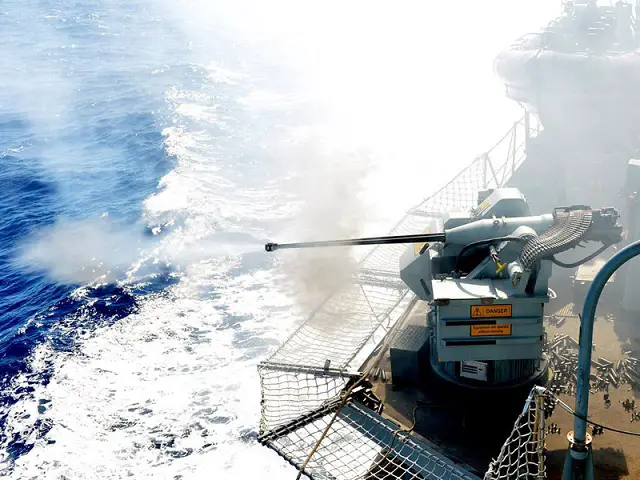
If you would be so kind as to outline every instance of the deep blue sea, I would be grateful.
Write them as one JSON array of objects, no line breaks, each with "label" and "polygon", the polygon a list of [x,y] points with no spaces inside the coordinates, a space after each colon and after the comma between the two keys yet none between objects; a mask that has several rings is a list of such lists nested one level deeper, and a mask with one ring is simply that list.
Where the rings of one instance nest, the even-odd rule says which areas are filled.
[{"label": "deep blue sea", "polygon": [[[309,288],[329,286],[331,279],[319,278],[308,262],[266,255],[264,241],[384,233],[407,208],[434,190],[506,129],[515,112],[492,75],[491,58],[499,48],[549,17],[531,2],[499,2],[490,8],[464,1],[465,19],[442,6],[426,9],[420,2],[392,7],[361,2],[314,5],[303,2],[123,0],[5,0],[0,3],[0,397],[0,473],[14,478],[282,478],[296,474],[277,455],[256,444],[261,392],[255,365],[271,353],[306,314]],[[519,21],[504,27],[495,14],[516,15]],[[448,35],[452,27],[469,33],[453,42]]]}]

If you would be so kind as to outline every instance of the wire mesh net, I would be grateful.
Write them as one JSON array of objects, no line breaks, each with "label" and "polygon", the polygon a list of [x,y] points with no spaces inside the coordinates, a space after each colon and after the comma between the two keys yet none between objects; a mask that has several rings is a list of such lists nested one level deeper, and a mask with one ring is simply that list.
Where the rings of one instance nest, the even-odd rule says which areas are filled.
[{"label": "wire mesh net", "polygon": [[319,372],[299,370],[288,370],[283,366],[266,365],[259,369],[262,390],[270,392],[277,391],[279,401],[263,401],[260,431],[265,432],[292,421],[322,406],[324,402],[339,395],[344,388],[350,377],[339,374],[331,375]]},{"label": "wire mesh net", "polygon": [[[415,299],[401,279],[398,270],[399,259],[406,249],[407,245],[382,245],[374,248],[362,261],[348,284],[325,300],[271,357],[259,366],[262,394],[260,432],[266,443],[277,448],[287,459],[296,464],[292,447],[283,448],[284,442],[293,442],[300,452],[313,447],[315,441],[309,426],[280,438],[274,433],[307,417],[320,408],[324,408],[341,393],[350,378],[358,375],[362,360],[368,357],[376,347],[375,334],[387,331],[405,314]],[[526,116],[514,124],[504,137],[486,153],[478,157],[452,180],[433,195],[415,207],[391,230],[390,235],[399,235],[423,232],[426,228],[442,229],[442,214],[453,211],[469,211],[477,204],[478,191],[504,186],[524,159],[526,138],[536,136],[539,125],[530,125]],[[319,466],[314,470],[319,478],[357,478],[335,474],[339,460],[335,459],[321,468],[330,468],[332,477],[323,477]],[[463,478],[436,476],[410,476],[405,478]],[[351,425],[345,418],[341,423]]]},{"label": "wire mesh net", "polygon": [[491,462],[488,470],[484,476],[484,480],[514,479],[545,479],[545,453],[544,449],[545,421],[545,389],[538,387],[533,388],[522,412],[516,421],[511,434],[504,444],[497,458]]},{"label": "wire mesh net", "polygon": [[[304,473],[315,479],[360,479],[364,480],[391,479],[463,479],[470,480],[478,478],[461,469],[423,443],[399,431],[394,425],[352,401],[340,410],[327,435],[305,468]],[[300,424],[294,429],[288,429],[272,439],[267,438],[271,446],[296,467],[300,468],[335,413],[338,405],[332,405],[320,410],[314,415],[310,415],[304,424]]]},{"label": "wire mesh net", "polygon": [[[480,479],[385,419],[351,400],[341,409],[339,400],[335,400],[316,409],[288,424],[260,437],[261,442],[270,446],[297,468],[301,469],[313,447],[319,446],[303,470],[306,475],[315,479],[361,479],[366,480],[401,479]],[[546,389],[535,386],[530,393],[509,437],[505,442],[497,458],[491,462],[483,480],[517,479],[540,480],[545,478]],[[328,433],[320,443],[321,434],[328,428]]]}]

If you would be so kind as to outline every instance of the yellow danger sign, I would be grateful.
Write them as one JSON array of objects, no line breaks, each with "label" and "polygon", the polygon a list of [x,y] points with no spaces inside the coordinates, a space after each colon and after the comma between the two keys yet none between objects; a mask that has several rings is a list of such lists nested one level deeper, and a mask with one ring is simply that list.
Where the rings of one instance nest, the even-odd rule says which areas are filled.
[{"label": "yellow danger sign", "polygon": [[420,243],[414,244],[414,254],[415,256],[419,256],[422,249],[426,244],[428,242],[424,242]]},{"label": "yellow danger sign", "polygon": [[[425,245],[429,242],[420,242],[422,243],[418,243],[414,244],[414,254],[415,256],[419,256],[421,251]],[[431,233],[431,228],[427,227],[424,231],[423,233],[428,234],[426,233]]]},{"label": "yellow danger sign", "polygon": [[490,206],[491,206],[491,203],[487,200],[489,199],[485,199],[478,207],[477,210],[480,212],[484,211],[484,210]]},{"label": "yellow danger sign", "polygon": [[470,325],[471,331],[470,333],[472,337],[477,336],[510,336],[512,332],[512,324],[481,324],[479,325]]},{"label": "yellow danger sign", "polygon": [[483,318],[506,317],[512,317],[512,305],[471,305],[471,318]]}]

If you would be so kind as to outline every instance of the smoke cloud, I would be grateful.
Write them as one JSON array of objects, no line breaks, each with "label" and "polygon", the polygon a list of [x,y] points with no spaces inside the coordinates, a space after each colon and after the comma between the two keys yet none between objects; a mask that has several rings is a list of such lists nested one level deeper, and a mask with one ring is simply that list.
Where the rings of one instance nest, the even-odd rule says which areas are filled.
[{"label": "smoke cloud", "polygon": [[98,280],[109,282],[116,280],[138,257],[146,242],[142,235],[119,228],[106,218],[79,221],[61,219],[51,226],[38,231],[23,245],[19,260],[25,268],[44,271],[54,279],[63,283],[86,283]]},{"label": "smoke cloud", "polygon": [[[307,140],[293,150],[298,173],[295,177],[293,191],[298,195],[299,205],[293,228],[286,235],[291,235],[291,241],[305,241],[353,238],[361,235],[368,217],[368,206],[362,194],[371,163],[368,154],[362,151],[348,151],[323,147],[319,140]],[[305,312],[314,307],[328,295],[349,280],[356,267],[357,252],[351,247],[331,247],[284,251],[279,252],[286,270],[294,284],[297,300]]]},{"label": "smoke cloud", "polygon": [[189,239],[179,232],[165,236],[149,236],[144,234],[142,227],[122,226],[106,217],[96,219],[78,220],[60,219],[54,224],[38,231],[22,244],[17,261],[26,270],[43,272],[57,282],[71,284],[111,283],[125,279],[134,280],[139,277],[159,272],[168,266],[178,269],[185,268],[192,264],[213,258],[256,251],[261,247],[261,242],[249,235],[220,232],[203,238]]}]

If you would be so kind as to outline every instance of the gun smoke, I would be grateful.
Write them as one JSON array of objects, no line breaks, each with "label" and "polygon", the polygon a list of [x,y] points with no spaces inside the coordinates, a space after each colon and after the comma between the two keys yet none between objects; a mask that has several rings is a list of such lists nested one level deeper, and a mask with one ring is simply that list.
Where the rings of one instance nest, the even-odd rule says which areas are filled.
[{"label": "gun smoke", "polygon": [[77,220],[59,219],[55,224],[34,233],[21,247],[17,260],[24,269],[43,272],[57,282],[69,284],[112,283],[124,280],[134,281],[139,278],[161,272],[167,267],[179,270],[195,263],[226,255],[235,255],[259,250],[259,242],[249,235],[235,235],[223,232],[206,237],[189,240],[178,235],[156,236],[145,235],[142,228],[120,225],[104,217],[96,219]]},{"label": "gun smoke", "polygon": [[[294,191],[298,194],[299,207],[292,231],[285,234],[297,241],[352,238],[361,235],[367,221],[369,208],[362,195],[370,164],[370,158],[366,152],[324,148],[316,141],[307,141],[294,150],[299,168],[295,181]],[[280,253],[284,267],[293,283],[295,295],[300,307],[307,312],[339,287],[349,280],[355,270],[358,253],[347,247],[332,247],[284,251]]]}]

